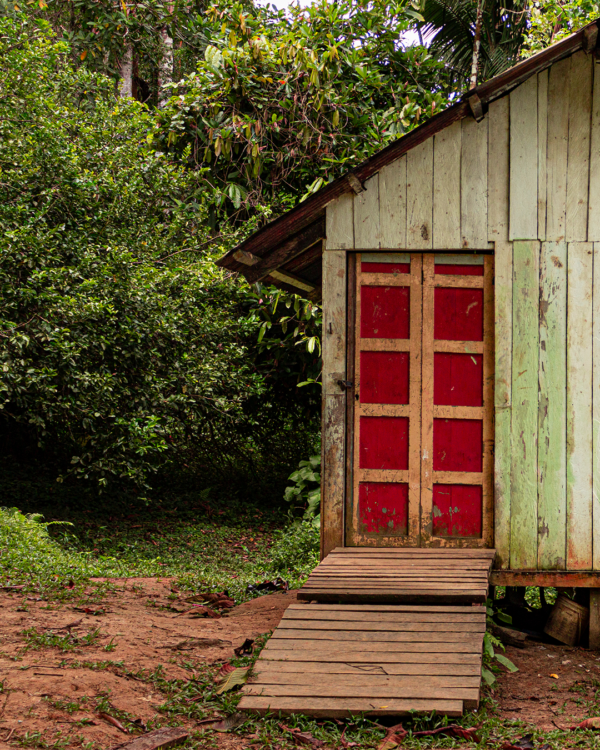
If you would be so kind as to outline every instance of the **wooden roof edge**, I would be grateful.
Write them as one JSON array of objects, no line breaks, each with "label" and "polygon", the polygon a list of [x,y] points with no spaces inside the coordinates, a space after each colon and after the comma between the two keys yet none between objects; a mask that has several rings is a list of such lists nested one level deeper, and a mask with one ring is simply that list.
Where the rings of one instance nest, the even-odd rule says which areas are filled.
[{"label": "wooden roof edge", "polygon": [[[596,48],[598,41],[598,18],[575,33],[522,61],[506,71],[463,94],[459,101],[428,119],[421,125],[388,145],[344,175],[334,180],[304,201],[264,226],[218,260],[217,265],[246,275],[252,267],[247,261],[256,258],[256,264],[266,259],[294,234],[299,233],[309,225],[323,218],[326,206],[347,192],[359,192],[362,184],[382,168],[454,122],[468,116],[473,116],[477,119],[482,106],[507,94],[530,77],[539,73],[561,59],[581,49],[590,52]],[[246,253],[246,262],[240,260]]]}]

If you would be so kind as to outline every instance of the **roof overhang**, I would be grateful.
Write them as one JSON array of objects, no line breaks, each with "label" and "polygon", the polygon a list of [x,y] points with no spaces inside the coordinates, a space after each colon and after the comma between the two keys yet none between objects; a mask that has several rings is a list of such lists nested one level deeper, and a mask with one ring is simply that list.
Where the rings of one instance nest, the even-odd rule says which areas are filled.
[{"label": "roof overhang", "polygon": [[595,20],[575,33],[540,52],[522,61],[503,73],[465,93],[459,101],[429,119],[406,135],[393,142],[347,173],[328,184],[306,200],[260,229],[218,261],[219,266],[241,273],[251,282],[261,281],[316,298],[320,292],[320,273],[315,273],[315,266],[322,250],[322,241],[325,237],[325,209],[328,204],[348,192],[361,193],[363,183],[385,166],[456,121],[470,116],[478,120],[484,117],[489,103],[505,95],[532,76],[548,68],[558,61],[580,50],[591,52],[596,49],[598,38],[598,24]]}]

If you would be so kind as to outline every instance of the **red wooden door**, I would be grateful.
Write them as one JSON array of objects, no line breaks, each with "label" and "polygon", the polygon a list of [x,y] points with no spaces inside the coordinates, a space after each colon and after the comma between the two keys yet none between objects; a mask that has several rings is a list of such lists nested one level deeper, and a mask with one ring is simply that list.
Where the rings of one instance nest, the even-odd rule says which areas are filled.
[{"label": "red wooden door", "polygon": [[372,254],[357,255],[355,263],[355,340],[353,350],[354,399],[351,411],[353,434],[346,529],[347,545],[403,546],[491,546],[492,539],[493,260],[491,256],[447,256],[428,254]]}]

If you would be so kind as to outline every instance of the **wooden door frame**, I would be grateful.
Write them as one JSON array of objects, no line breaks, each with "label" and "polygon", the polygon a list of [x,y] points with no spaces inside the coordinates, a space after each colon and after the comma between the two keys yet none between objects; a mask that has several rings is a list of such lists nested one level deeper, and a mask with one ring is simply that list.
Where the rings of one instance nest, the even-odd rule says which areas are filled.
[{"label": "wooden door frame", "polygon": [[[482,279],[484,290],[483,376],[484,380],[483,459],[483,525],[481,538],[465,538],[429,537],[423,546],[455,548],[492,548],[494,543],[494,371],[495,364],[494,307],[494,251],[489,249],[467,252],[463,249],[438,251],[434,250],[421,251],[394,249],[379,252],[428,256],[443,255],[468,255],[474,253],[484,256],[484,275]],[[372,249],[358,250],[347,253],[347,321],[346,372],[347,381],[345,461],[345,492],[343,514],[343,535],[345,547],[353,529],[353,515],[347,511],[355,505],[354,457],[356,451],[355,438],[356,354],[356,332],[358,304],[357,299],[357,258],[362,252],[374,253]],[[414,546],[414,540],[408,537],[393,546]],[[423,518],[419,521],[418,545],[422,544]],[[358,546],[378,546],[375,536],[372,543],[362,543]],[[419,442],[419,452],[423,448],[422,437]],[[423,381],[420,386],[423,390]]]}]

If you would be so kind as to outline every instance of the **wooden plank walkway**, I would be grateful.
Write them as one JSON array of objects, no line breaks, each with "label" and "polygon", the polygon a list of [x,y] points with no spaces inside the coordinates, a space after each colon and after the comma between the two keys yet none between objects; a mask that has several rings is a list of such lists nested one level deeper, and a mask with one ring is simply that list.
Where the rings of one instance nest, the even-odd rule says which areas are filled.
[{"label": "wooden plank walkway", "polygon": [[381,548],[350,547],[334,549],[315,569],[298,593],[298,601],[373,603],[432,603],[459,604],[484,603],[487,597],[490,569],[496,552],[492,549],[404,548]]},{"label": "wooden plank walkway", "polygon": [[412,711],[432,712],[454,716],[478,706],[481,674],[482,643],[486,625],[485,606],[459,606],[348,604],[292,604],[286,611],[280,624],[257,660],[251,680],[244,688],[240,708],[264,714],[270,712],[285,714],[300,713],[317,717],[341,718],[364,712],[370,715],[404,715]]}]

